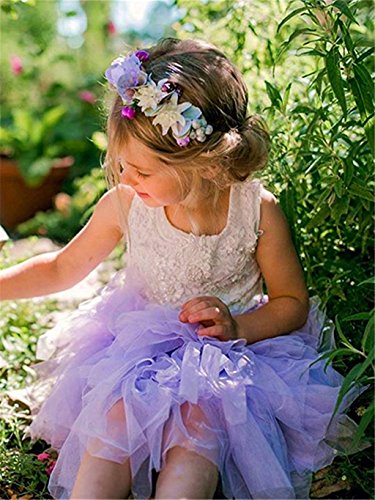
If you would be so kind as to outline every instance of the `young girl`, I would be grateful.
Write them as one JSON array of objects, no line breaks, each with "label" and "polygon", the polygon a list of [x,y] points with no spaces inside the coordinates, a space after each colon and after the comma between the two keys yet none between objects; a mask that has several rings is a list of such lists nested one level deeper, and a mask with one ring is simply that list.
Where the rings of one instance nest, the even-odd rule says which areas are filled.
[{"label": "young girl", "polygon": [[[100,200],[89,223],[63,250],[35,257],[0,273],[3,300],[47,294],[73,286],[98,265],[125,236],[128,246],[126,273],[121,270],[95,299],[86,302],[76,314],[47,334],[56,347],[52,357],[38,366],[43,384],[50,385],[50,392],[30,428],[31,437],[42,437],[60,452],[48,487],[55,498],[125,498],[132,492],[136,498],[213,498],[219,478],[226,498],[307,498],[312,472],[332,462],[342,430],[352,421],[341,411],[331,419],[342,377],[316,358],[323,318],[315,306],[310,307],[302,271],[283,215],[275,199],[257,180],[251,180],[255,171],[266,164],[269,138],[259,118],[247,116],[248,96],[241,74],[216,47],[197,41],[166,39],[147,51],[138,51],[115,60],[105,74],[116,94],[108,121],[109,145],[105,165],[108,177],[115,186]],[[158,472],[156,491],[152,493],[152,470]],[[269,297],[263,296],[263,278]]]}]

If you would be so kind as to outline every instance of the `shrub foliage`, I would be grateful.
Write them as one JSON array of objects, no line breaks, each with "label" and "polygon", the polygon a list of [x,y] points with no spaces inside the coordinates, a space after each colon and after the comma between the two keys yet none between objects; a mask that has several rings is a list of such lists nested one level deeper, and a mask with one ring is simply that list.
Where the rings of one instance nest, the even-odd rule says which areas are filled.
[{"label": "shrub foliage", "polygon": [[[264,182],[278,197],[290,224],[292,235],[304,268],[310,292],[319,296],[330,317],[335,318],[339,347],[327,354],[328,362],[334,362],[346,377],[338,403],[353,384],[366,384],[372,387],[374,374],[373,250],[373,169],[374,139],[373,42],[371,38],[373,23],[371,16],[372,2],[365,0],[296,0],[286,3],[279,0],[245,2],[241,0],[209,2],[177,0],[179,6],[186,9],[185,17],[180,22],[178,34],[183,37],[193,36],[208,39],[220,47],[235,60],[247,80],[250,98],[250,113],[261,113],[268,123],[273,144],[270,162],[263,174]],[[368,434],[374,414],[373,397],[370,390],[364,396],[364,408],[355,443]]]}]

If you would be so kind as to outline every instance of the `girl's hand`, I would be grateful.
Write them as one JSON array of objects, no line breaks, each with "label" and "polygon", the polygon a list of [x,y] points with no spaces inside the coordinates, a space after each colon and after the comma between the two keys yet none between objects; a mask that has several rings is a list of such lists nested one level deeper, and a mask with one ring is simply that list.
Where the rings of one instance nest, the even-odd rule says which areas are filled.
[{"label": "girl's hand", "polygon": [[203,335],[215,337],[223,341],[238,339],[237,325],[228,308],[221,300],[213,296],[203,296],[197,297],[183,304],[179,317],[180,321],[187,323],[201,323],[201,327],[197,331],[198,335]]}]

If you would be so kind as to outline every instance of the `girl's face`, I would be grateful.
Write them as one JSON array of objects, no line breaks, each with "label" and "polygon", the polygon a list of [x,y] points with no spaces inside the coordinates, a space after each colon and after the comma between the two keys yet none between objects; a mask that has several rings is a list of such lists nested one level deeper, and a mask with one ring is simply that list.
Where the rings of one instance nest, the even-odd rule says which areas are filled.
[{"label": "girl's face", "polygon": [[181,184],[176,176],[171,171],[172,167],[166,165],[160,157],[153,151],[138,140],[130,136],[127,140],[126,145],[120,153],[120,164],[122,168],[121,178],[121,182],[133,188],[136,193],[148,207],[156,207],[178,205],[183,201],[188,193],[182,193]]}]

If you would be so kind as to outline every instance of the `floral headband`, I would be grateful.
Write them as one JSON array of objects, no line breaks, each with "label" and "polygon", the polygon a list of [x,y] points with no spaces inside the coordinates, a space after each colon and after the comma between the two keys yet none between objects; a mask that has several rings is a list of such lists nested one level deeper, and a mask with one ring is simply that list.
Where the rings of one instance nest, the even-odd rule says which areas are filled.
[{"label": "floral headband", "polygon": [[188,145],[190,141],[195,139],[200,142],[204,142],[213,131],[213,127],[208,125],[199,108],[194,106],[189,102],[178,103],[182,90],[166,78],[156,83],[151,79],[151,74],[147,74],[142,67],[142,62],[150,59],[147,51],[139,50],[125,57],[121,56],[114,60],[105,73],[106,78],[116,89],[123,102],[124,106],[121,111],[122,118],[130,120],[134,119],[138,109],[147,116],[153,118],[152,125],[161,125],[162,135],[166,135],[171,127],[173,137],[179,146],[183,147]]}]

